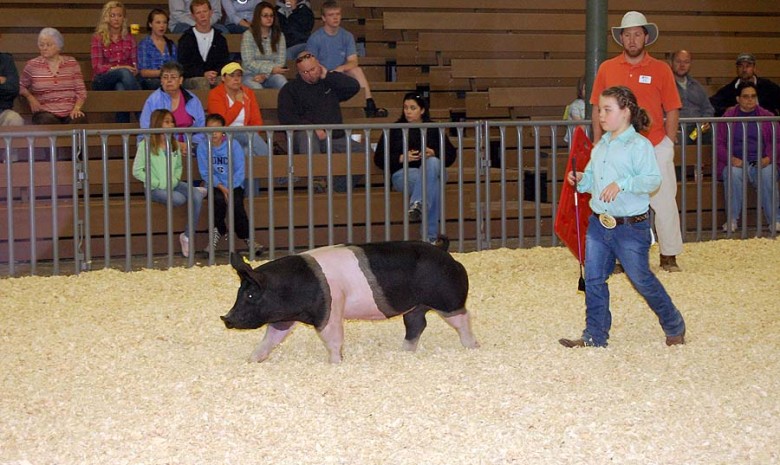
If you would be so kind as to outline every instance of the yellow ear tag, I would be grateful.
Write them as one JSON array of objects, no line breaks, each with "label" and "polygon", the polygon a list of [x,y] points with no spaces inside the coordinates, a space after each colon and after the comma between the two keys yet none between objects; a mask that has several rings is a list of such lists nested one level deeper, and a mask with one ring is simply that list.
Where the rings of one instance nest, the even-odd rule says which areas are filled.
[{"label": "yellow ear tag", "polygon": [[249,265],[251,265],[251,263],[246,256],[243,256],[242,258],[245,263]]}]

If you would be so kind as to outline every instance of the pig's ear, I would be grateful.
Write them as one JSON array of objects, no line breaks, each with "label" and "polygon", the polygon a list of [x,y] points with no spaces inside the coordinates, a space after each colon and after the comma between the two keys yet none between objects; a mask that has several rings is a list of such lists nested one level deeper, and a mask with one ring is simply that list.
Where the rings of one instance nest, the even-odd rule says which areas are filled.
[{"label": "pig's ear", "polygon": [[264,288],[262,274],[255,272],[247,260],[239,254],[231,252],[230,259],[231,264],[237,272],[242,280],[245,279],[252,281],[257,284],[260,288]]},{"label": "pig's ear", "polygon": [[234,269],[241,275],[253,271],[248,261],[238,253],[230,253],[230,262]]}]

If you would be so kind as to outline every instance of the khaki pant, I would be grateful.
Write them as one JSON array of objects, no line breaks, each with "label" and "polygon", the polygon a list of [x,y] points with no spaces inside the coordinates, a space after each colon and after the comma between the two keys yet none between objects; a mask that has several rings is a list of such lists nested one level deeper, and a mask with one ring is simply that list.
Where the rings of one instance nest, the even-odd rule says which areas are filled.
[{"label": "khaki pant", "polygon": [[19,114],[12,110],[8,109],[9,110],[0,111],[0,126],[20,126],[24,125],[24,120]]},{"label": "khaki pant", "polygon": [[661,254],[669,256],[679,255],[683,251],[679,212],[676,201],[677,183],[674,162],[674,143],[666,136],[659,144],[654,147],[657,161],[662,177],[662,183],[658,190],[651,195],[650,204],[655,213],[655,225]]}]

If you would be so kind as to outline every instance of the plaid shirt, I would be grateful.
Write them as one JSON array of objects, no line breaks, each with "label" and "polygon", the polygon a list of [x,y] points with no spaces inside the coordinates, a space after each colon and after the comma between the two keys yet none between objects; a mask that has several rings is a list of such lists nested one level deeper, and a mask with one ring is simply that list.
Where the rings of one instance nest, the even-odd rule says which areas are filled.
[{"label": "plaid shirt", "polygon": [[91,61],[94,75],[98,75],[106,73],[113,67],[118,66],[128,66],[137,67],[137,53],[136,44],[132,35],[128,34],[122,38],[117,42],[111,42],[107,47],[103,45],[102,37],[98,34],[93,34],[91,42]]},{"label": "plaid shirt", "polygon": [[146,36],[138,45],[138,71],[145,69],[154,70],[159,70],[163,64],[169,61],[175,61],[177,58],[177,49],[175,44],[171,42],[171,46],[170,51],[167,42],[162,54],[152,41],[151,36]]}]

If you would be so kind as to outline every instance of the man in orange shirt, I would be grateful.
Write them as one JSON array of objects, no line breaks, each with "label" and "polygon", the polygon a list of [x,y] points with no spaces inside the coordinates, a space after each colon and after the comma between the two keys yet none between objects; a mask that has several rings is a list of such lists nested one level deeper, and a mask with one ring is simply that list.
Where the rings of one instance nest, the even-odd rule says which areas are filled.
[{"label": "man in orange shirt", "polygon": [[[222,83],[211,90],[208,96],[208,113],[220,114],[225,120],[227,126],[262,126],[263,122],[259,107],[253,91],[242,84],[243,72],[242,66],[234,61],[224,66],[221,71]],[[249,154],[249,137],[252,136],[252,155],[268,155],[269,151],[267,143],[260,136],[257,132],[232,132],[234,140],[240,143],[245,152]]]},{"label": "man in orange shirt", "polygon": [[642,133],[654,145],[656,157],[662,176],[660,189],[651,195],[650,205],[655,213],[655,225],[661,252],[660,263],[662,269],[672,272],[680,270],[676,262],[676,256],[682,252],[682,239],[678,209],[676,200],[677,184],[674,162],[674,143],[676,139],[681,103],[672,72],[668,64],[651,57],[644,48],[654,43],[658,37],[658,27],[653,23],[648,23],[644,15],[634,10],[624,14],[620,27],[612,27],[612,38],[624,48],[622,54],[601,63],[594,83],[590,101],[593,106],[592,115],[594,141],[598,141],[602,135],[598,114],[599,97],[605,89],[614,86],[625,86],[631,89],[637,97],[639,106],[645,109],[651,118],[651,124],[648,130]]}]

